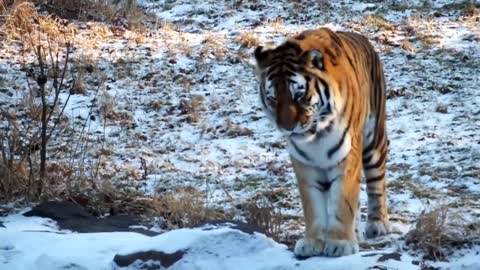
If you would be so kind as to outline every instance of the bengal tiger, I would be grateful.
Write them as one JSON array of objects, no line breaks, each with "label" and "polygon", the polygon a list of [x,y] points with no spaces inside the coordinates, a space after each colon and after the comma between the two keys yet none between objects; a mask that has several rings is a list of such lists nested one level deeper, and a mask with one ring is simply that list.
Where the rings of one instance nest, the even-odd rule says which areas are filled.
[{"label": "bengal tiger", "polygon": [[368,214],[366,232],[368,239],[391,232],[386,201],[386,164],[388,143],[386,125],[386,88],[383,67],[380,58],[366,37],[352,32],[334,32],[326,27],[313,30],[308,30],[288,39],[277,47],[270,49],[259,46],[254,51],[261,103],[266,113],[285,137],[288,143],[288,149],[297,180],[305,221],[305,236],[296,242],[294,252],[297,256],[306,257],[318,255],[331,256],[341,256],[356,253],[359,249],[358,240],[355,231],[356,213],[359,208],[359,196],[362,168],[366,181],[368,200]]}]

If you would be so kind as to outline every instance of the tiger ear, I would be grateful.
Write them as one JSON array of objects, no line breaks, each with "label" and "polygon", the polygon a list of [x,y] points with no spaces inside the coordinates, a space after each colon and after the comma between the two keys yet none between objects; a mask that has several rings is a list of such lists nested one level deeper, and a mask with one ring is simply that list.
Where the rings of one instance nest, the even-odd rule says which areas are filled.
[{"label": "tiger ear", "polygon": [[254,51],[254,56],[257,63],[257,66],[262,67],[264,62],[266,59],[268,55],[268,50],[266,49],[262,46],[258,46]]},{"label": "tiger ear", "polygon": [[310,64],[315,68],[322,70],[324,69],[324,61],[323,54],[319,51],[314,49],[309,51],[308,51],[304,54],[303,59],[304,64],[310,65]]}]

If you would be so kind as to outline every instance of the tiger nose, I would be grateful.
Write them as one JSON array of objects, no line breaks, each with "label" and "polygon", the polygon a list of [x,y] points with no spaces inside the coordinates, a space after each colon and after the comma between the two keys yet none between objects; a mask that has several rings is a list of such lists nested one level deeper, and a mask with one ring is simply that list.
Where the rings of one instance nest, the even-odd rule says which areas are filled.
[{"label": "tiger nose", "polygon": [[289,105],[288,106],[284,106],[279,108],[277,116],[277,125],[282,128],[288,131],[292,131],[295,127],[296,125],[297,109],[295,106]]}]

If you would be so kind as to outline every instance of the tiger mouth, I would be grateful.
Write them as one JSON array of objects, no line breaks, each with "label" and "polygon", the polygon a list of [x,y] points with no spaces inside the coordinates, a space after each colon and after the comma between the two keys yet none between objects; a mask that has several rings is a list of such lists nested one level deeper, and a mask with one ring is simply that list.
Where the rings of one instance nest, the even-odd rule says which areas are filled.
[{"label": "tiger mouth", "polygon": [[295,137],[301,137],[308,136],[316,134],[317,130],[317,122],[315,121],[313,121],[307,128],[302,131],[298,132],[292,132],[290,135],[290,136]]},{"label": "tiger mouth", "polygon": [[306,134],[310,133],[315,134],[317,131],[317,123],[315,120],[305,132]]}]

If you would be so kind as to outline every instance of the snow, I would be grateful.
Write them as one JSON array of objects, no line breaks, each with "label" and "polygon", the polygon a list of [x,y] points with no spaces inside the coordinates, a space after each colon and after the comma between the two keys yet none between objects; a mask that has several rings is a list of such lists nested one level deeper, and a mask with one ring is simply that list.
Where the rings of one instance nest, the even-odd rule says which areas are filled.
[{"label": "snow", "polygon": [[[401,261],[389,260],[382,262],[377,262],[378,258],[383,254],[394,252],[392,248],[381,252],[363,251],[355,255],[338,258],[312,258],[305,260],[297,260],[284,244],[279,244],[259,233],[249,234],[224,226],[207,225],[199,228],[174,230],[154,237],[148,237],[140,234],[123,232],[105,233],[71,233],[59,230],[52,230],[50,220],[31,217],[27,218],[18,214],[0,219],[4,224],[6,228],[0,228],[0,268],[5,269],[60,269],[119,269],[112,260],[115,255],[126,255],[143,251],[160,251],[169,254],[182,250],[187,252],[182,259],[172,265],[169,269],[241,270],[246,269],[316,269],[320,266],[333,270],[342,269],[363,269],[367,267],[377,265],[389,267],[396,269],[418,269],[411,263],[412,257],[405,255],[401,255]],[[30,224],[19,227],[18,224]]]},{"label": "snow", "polygon": [[[384,62],[389,96],[387,105],[390,146],[388,163],[389,203],[390,216],[396,218],[394,224],[403,234],[411,228],[419,214],[441,204],[449,204],[453,211],[473,220],[478,219],[480,211],[480,132],[480,79],[478,75],[480,50],[478,17],[464,18],[461,10],[449,10],[445,5],[462,2],[445,0],[429,1],[318,1],[306,4],[301,1],[164,1],[142,0],[138,4],[159,18],[159,26],[144,35],[126,30],[122,36],[114,36],[108,28],[101,34],[104,25],[93,23],[78,30],[77,57],[83,55],[98,67],[98,73],[85,74],[86,95],[72,95],[65,111],[69,121],[69,131],[52,143],[76,148],[78,143],[87,140],[92,148],[87,154],[85,163],[95,162],[102,147],[112,152],[101,156],[100,172],[115,184],[122,183],[144,191],[147,196],[158,195],[158,190],[172,190],[176,187],[192,186],[208,194],[209,204],[227,209],[233,209],[259,194],[280,190],[286,191],[273,202],[286,216],[301,217],[301,209],[293,173],[284,140],[261,111],[251,54],[254,49],[237,41],[244,35],[251,36],[261,45],[274,46],[290,35],[305,29],[323,26],[336,30],[349,30],[362,33],[371,40]],[[100,265],[110,270],[112,256],[118,252],[130,252],[125,246],[145,247],[164,242],[129,233],[79,235],[57,231],[50,221],[13,215],[0,220],[9,225],[5,229],[0,227],[0,249],[5,258],[17,258],[7,266],[16,269],[27,269],[35,264],[60,266],[71,262],[91,270]],[[24,60],[17,45],[0,44],[0,91],[0,106],[21,116],[26,89],[26,80],[20,64]],[[309,267],[310,261],[338,267],[343,263],[373,264],[376,257],[358,257],[336,259],[316,258],[305,261],[295,261],[285,247],[258,236],[250,241],[266,247],[255,254],[242,254],[256,263],[274,256],[279,260],[267,260],[264,267]],[[440,263],[442,267],[473,269],[476,247],[458,255],[449,263]],[[213,231],[182,230],[171,234],[177,239],[193,238],[191,242],[181,242],[186,246],[198,246],[202,237],[215,238]],[[195,110],[199,121],[190,121],[179,107],[182,100],[193,102],[199,96],[203,99]],[[300,238],[304,223],[293,218],[284,220],[281,230]],[[109,119],[102,113],[102,105],[111,103],[115,112],[127,113],[128,119]],[[73,241],[89,251],[78,258],[63,257]],[[367,23],[368,16],[380,16],[393,26],[391,30]],[[33,257],[25,255],[30,237],[50,246],[35,245],[38,250]],[[216,266],[245,266],[240,256],[231,256]],[[201,260],[196,257],[189,261],[200,269],[216,262],[212,258]],[[53,160],[60,162],[71,159],[72,153],[57,153]],[[401,266],[389,261],[391,267],[397,269],[419,268],[405,264],[402,256]],[[145,160],[149,169],[145,179],[134,176],[143,174],[141,159]],[[106,77],[106,85],[97,90],[95,83],[101,75]],[[362,208],[365,213],[366,196],[364,191],[361,195]],[[408,50],[401,47],[406,40],[414,49]],[[26,232],[32,230],[47,230],[58,233]],[[230,252],[226,242],[220,251]],[[63,103],[68,95],[62,92],[60,99]],[[159,109],[152,106],[153,102],[160,102]],[[109,256],[103,257],[94,252],[103,252]],[[380,252],[390,252],[393,246]],[[432,15],[436,10],[443,16]],[[406,261],[411,259],[402,251]]]}]

